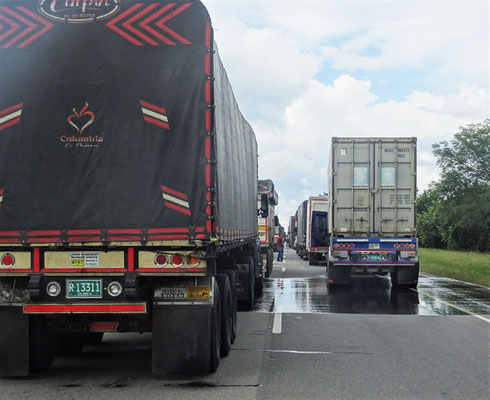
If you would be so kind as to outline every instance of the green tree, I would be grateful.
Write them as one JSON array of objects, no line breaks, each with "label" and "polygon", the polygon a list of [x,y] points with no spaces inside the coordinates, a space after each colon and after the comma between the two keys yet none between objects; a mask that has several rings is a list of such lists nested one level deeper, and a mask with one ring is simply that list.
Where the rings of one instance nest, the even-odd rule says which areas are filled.
[{"label": "green tree", "polygon": [[418,215],[419,238],[422,246],[460,250],[475,250],[485,252],[490,252],[490,120],[486,120],[480,124],[471,124],[461,129],[450,142],[444,141],[433,145],[433,152],[441,169],[441,178],[439,182],[435,182],[423,193],[419,196],[417,201]]}]

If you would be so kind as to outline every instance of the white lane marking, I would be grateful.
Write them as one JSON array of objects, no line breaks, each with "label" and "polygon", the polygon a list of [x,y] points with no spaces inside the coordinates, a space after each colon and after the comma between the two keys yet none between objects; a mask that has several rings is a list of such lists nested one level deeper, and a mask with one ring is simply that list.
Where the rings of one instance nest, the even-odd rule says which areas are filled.
[{"label": "white lane marking", "polygon": [[411,290],[428,297],[438,301],[439,302],[446,305],[458,310],[462,312],[477,318],[488,323],[490,323],[490,319],[486,318],[482,316],[460,307],[448,302],[442,300],[425,292],[415,289],[412,288]]},{"label": "white lane marking", "polygon": [[273,334],[281,334],[282,332],[282,313],[278,312],[276,312],[274,316],[274,319],[272,331]]},{"label": "white lane marking", "polygon": [[281,353],[300,354],[308,354],[306,355],[315,354],[327,354],[325,355],[333,354],[332,352],[322,351],[305,351],[285,350],[272,350],[270,349],[265,351],[275,353]]},{"label": "white lane marking", "polygon": [[286,267],[282,267],[282,272],[285,272],[286,271]]}]

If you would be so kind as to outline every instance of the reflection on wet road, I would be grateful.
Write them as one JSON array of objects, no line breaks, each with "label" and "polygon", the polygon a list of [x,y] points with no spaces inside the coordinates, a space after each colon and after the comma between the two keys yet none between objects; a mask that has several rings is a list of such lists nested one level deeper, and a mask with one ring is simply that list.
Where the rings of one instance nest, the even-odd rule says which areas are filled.
[{"label": "reflection on wet road", "polygon": [[490,289],[450,279],[421,275],[417,290],[405,289],[401,290],[392,288],[388,277],[376,277],[372,279],[361,279],[353,280],[353,284],[349,287],[332,289],[327,287],[325,276],[321,275],[313,278],[283,278],[267,279],[263,295],[258,300],[255,307],[256,312],[307,313],[403,314],[428,315],[458,315],[472,313],[484,316],[490,315]]}]

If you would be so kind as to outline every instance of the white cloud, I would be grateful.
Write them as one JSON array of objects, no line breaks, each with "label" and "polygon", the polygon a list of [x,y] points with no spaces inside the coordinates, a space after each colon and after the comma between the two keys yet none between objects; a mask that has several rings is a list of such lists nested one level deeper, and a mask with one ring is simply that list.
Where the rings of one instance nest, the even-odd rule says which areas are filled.
[{"label": "white cloud", "polygon": [[[279,207],[282,225],[287,225],[287,218],[306,197],[322,193],[326,188],[326,169],[331,136],[417,136],[419,153],[418,182],[421,190],[438,177],[438,170],[431,152],[431,143],[451,138],[460,126],[490,117],[489,84],[489,4],[487,0],[446,1],[430,0],[369,1],[365,0],[203,0],[210,11],[220,52],[242,111],[255,129],[259,144],[261,178],[273,178],[281,195]],[[382,101],[375,88],[392,86],[392,77],[406,74],[412,88],[405,88],[405,97],[396,96],[398,100]],[[321,69],[323,82],[316,77]]]},{"label": "white cloud", "polygon": [[348,75],[341,75],[330,86],[312,79],[305,90],[285,111],[286,126],[282,129],[275,131],[275,135],[262,135],[262,129],[257,131],[263,157],[260,173],[275,180],[277,186],[290,198],[294,198],[297,205],[304,199],[305,191],[311,195],[322,193],[325,189],[329,149],[332,136],[417,136],[420,154],[418,161],[418,189],[423,191],[431,181],[438,179],[438,169],[431,151],[431,144],[451,137],[458,131],[458,127],[473,122],[480,122],[489,115],[490,105],[490,98],[485,90],[463,85],[459,91],[446,96],[436,95],[424,92],[417,92],[400,101],[376,102],[376,97],[371,91],[370,82],[356,79]]}]

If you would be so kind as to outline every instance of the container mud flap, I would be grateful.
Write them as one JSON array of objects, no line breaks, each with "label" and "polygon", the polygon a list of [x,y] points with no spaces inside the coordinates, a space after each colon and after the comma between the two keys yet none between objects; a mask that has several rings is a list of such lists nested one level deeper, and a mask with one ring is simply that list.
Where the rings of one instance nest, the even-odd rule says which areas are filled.
[{"label": "container mud flap", "polygon": [[0,377],[16,377],[27,376],[29,373],[29,317],[23,314],[21,307],[0,306]]},{"label": "container mud flap", "polygon": [[335,266],[330,261],[327,266],[327,280],[329,286],[342,285],[348,285],[350,282],[350,267],[344,266],[339,267]]},{"label": "container mud flap", "polygon": [[214,299],[212,294],[214,285],[208,278],[176,279],[170,284],[155,288],[152,321],[152,372],[156,374],[205,374],[210,372],[212,336],[213,308]]}]

